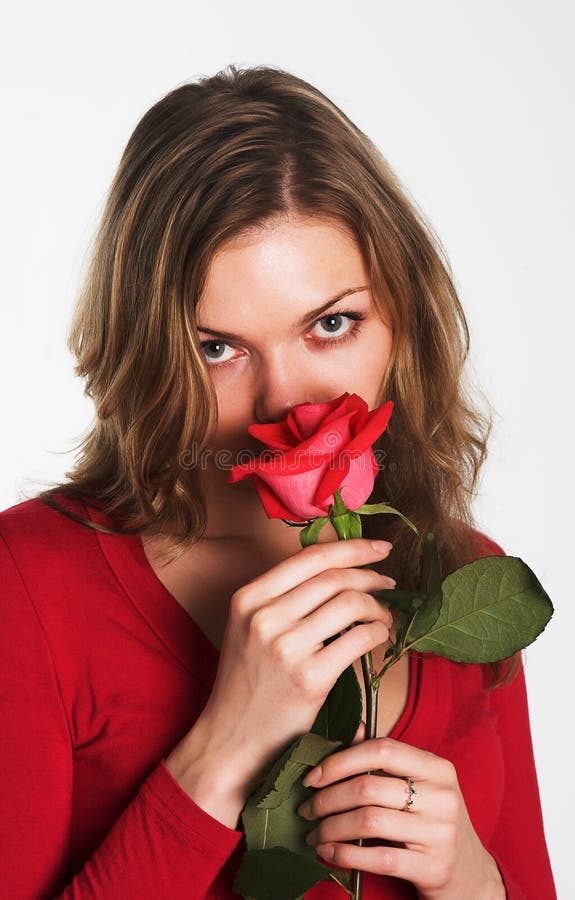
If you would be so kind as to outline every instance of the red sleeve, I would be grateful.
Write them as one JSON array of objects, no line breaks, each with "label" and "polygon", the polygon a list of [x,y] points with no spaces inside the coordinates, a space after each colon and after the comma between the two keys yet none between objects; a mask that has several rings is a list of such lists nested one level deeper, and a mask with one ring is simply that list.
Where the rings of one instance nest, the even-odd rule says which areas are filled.
[{"label": "red sleeve", "polygon": [[505,884],[508,900],[529,900],[533,898],[555,900],[556,893],[546,844],[532,744],[524,671],[522,664],[511,683],[492,689],[491,706],[496,711],[504,765],[504,795],[500,815],[488,849],[498,864]]},{"label": "red sleeve", "polygon": [[68,872],[67,851],[70,833],[73,783],[73,748],[48,638],[5,541],[0,534],[0,730],[0,775],[3,787],[0,809],[0,871],[2,875],[2,895],[13,900],[46,900],[57,896],[65,900],[146,898],[173,897],[202,898],[241,838],[241,833],[225,826],[196,805],[172,776],[161,759],[80,872]]},{"label": "red sleeve", "polygon": [[[555,900],[556,894],[545,838],[537,777],[534,759],[523,664],[520,659],[519,668],[511,683],[493,688],[490,692],[491,705],[497,716],[497,726],[502,748],[504,772],[504,795],[501,811],[491,842],[487,848],[497,862],[504,881],[508,900]],[[505,555],[505,551],[487,535],[478,532],[480,556]]]},{"label": "red sleeve", "polygon": [[502,547],[486,534],[479,531],[474,531],[473,537],[475,542],[474,551],[474,558],[498,555],[505,556],[505,552]]}]

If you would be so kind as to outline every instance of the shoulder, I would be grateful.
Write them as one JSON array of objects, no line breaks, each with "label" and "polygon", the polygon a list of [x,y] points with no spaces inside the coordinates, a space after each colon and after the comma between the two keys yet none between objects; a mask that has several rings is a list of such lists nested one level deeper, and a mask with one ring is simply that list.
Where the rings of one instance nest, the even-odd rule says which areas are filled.
[{"label": "shoulder", "polygon": [[506,555],[505,551],[495,540],[485,533],[476,529],[471,529],[472,545],[475,558],[480,558],[497,555],[502,556]]},{"label": "shoulder", "polygon": [[[42,585],[52,580],[55,584],[58,577],[62,580],[63,573],[76,560],[83,557],[95,547],[95,536],[92,530],[45,503],[38,497],[32,497],[0,511],[0,569],[4,580],[17,573],[30,589],[33,584]],[[72,514],[84,519],[89,517],[83,502],[69,499],[58,493],[54,499]]]},{"label": "shoulder", "polygon": [[[60,669],[69,667],[69,651],[81,641],[84,660],[107,615],[106,598],[113,604],[119,590],[116,578],[104,554],[96,531],[43,502],[38,496],[19,503],[0,512],[0,579],[3,589],[0,593],[0,619],[7,615],[12,620],[12,634],[21,636],[41,626]],[[59,493],[53,499],[60,505],[83,520],[91,520],[87,504],[80,500],[72,500]]]},{"label": "shoulder", "polygon": [[[79,526],[69,517],[45,503],[38,497],[32,497],[0,511],[0,534],[10,546],[16,548],[26,545],[35,551],[42,551],[48,544],[77,537]],[[86,518],[86,509],[80,501],[74,501],[59,494],[55,498],[57,502],[72,513]]]}]

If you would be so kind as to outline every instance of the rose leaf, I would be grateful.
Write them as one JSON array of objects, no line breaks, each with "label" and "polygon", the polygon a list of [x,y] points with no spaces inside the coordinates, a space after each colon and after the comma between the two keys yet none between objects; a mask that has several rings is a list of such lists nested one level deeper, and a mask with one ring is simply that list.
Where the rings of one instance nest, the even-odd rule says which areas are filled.
[{"label": "rose leaf", "polygon": [[330,870],[315,859],[294,852],[280,846],[267,850],[250,850],[244,856],[237,872],[233,887],[234,891],[251,900],[269,900],[270,896],[278,900],[300,900],[306,891],[323,879],[330,878],[336,881],[349,893],[350,876],[342,870]]},{"label": "rose leaf", "polygon": [[507,658],[532,643],[545,628],[553,613],[551,600],[533,572],[520,558],[508,556],[492,556],[479,559],[465,565],[446,577],[442,585],[442,604],[438,618],[428,632],[406,643],[406,649],[433,653],[458,662],[478,663],[493,662]]},{"label": "rose leaf", "polygon": [[258,809],[274,809],[280,806],[289,796],[294,784],[303,774],[307,769],[316,765],[324,758],[337,750],[341,745],[340,741],[329,740],[316,733],[307,733],[295,741],[281,758],[273,766],[254,798]]},{"label": "rose leaf", "polygon": [[351,744],[357,732],[362,716],[362,698],[361,689],[353,666],[349,666],[341,674],[327,696],[312,726],[311,731],[331,741],[339,741],[347,746]]},{"label": "rose leaf", "polygon": [[406,641],[411,642],[428,633],[433,627],[439,616],[442,605],[441,566],[439,552],[434,534],[430,532],[426,536],[423,548],[421,575],[421,588],[426,596],[426,600],[420,607],[412,620],[406,634]]}]

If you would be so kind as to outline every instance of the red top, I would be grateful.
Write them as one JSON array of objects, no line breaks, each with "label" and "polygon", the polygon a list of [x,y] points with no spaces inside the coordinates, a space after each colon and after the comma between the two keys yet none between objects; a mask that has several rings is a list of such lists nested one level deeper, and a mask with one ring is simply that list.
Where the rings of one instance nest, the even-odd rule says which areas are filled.
[{"label": "red top", "polygon": [[[0,893],[11,900],[163,898],[232,898],[231,884],[244,847],[241,833],[224,826],[195,804],[167,770],[164,759],[190,728],[206,702],[218,665],[218,651],[156,576],[145,555],[140,536],[113,536],[90,530],[32,498],[0,512],[0,730],[0,770],[4,790],[0,806]],[[431,655],[411,655],[408,704],[390,735],[453,761],[474,828],[503,871],[509,900],[552,900],[556,897],[544,835],[530,733],[523,670],[510,685],[489,691],[483,687],[481,666],[459,665]],[[417,898],[416,890],[404,880],[364,875],[364,900]],[[334,883],[324,881],[305,894],[312,900],[348,896]],[[480,555],[504,554],[498,545],[479,533]],[[64,500],[78,515],[87,516],[85,505]],[[93,520],[110,524],[101,511],[89,512]]]}]

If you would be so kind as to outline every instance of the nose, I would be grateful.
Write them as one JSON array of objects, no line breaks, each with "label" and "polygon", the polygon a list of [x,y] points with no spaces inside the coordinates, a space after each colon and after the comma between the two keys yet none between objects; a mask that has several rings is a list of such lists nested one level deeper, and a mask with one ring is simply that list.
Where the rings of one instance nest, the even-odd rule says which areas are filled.
[{"label": "nose", "polygon": [[254,419],[258,423],[263,424],[280,421],[285,419],[291,407],[304,402],[308,402],[308,398],[292,390],[280,392],[271,390],[261,391],[257,396],[255,404]]},{"label": "nose", "polygon": [[291,407],[304,402],[317,402],[317,386],[312,379],[306,377],[306,373],[301,371],[297,372],[295,364],[290,365],[286,360],[282,361],[277,358],[266,367],[260,370],[254,403],[254,421],[263,424],[284,420]]}]

